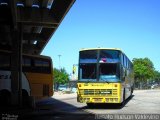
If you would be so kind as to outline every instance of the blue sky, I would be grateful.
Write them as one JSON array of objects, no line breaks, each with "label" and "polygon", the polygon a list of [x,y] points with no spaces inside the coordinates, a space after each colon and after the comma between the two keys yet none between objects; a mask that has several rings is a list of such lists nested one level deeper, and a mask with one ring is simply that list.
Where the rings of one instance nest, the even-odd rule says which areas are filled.
[{"label": "blue sky", "polygon": [[59,68],[59,59],[58,55],[61,55],[60,60],[60,66],[66,69],[68,73],[71,73],[73,64],[78,64],[78,53],[81,48],[91,48],[98,47],[115,48],[119,48],[123,50],[130,59],[131,60],[134,58],[142,58],[147,57],[153,62],[155,69],[160,71],[160,0],[76,0],[75,4],[74,4],[49,42],[45,48],[42,53],[44,55],[51,56],[53,60],[54,67]]}]

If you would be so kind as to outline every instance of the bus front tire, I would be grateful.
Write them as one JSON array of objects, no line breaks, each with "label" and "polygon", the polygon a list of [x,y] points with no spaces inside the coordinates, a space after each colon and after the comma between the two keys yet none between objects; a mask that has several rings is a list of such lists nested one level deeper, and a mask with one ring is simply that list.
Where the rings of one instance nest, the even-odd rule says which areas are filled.
[{"label": "bus front tire", "polygon": [[87,103],[88,108],[93,108],[94,104],[95,103]]},{"label": "bus front tire", "polygon": [[11,96],[10,92],[6,90],[2,90],[0,93],[0,106],[4,107],[12,105],[11,104]]},{"label": "bus front tire", "polygon": [[28,108],[36,109],[35,108],[35,100],[33,96],[29,96],[26,90],[22,90],[22,101],[23,107]]}]

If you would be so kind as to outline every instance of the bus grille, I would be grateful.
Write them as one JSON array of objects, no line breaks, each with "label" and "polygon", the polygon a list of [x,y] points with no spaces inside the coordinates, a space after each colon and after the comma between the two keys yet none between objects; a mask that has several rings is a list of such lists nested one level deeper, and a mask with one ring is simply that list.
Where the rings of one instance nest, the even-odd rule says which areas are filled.
[{"label": "bus grille", "polygon": [[79,91],[81,95],[94,96],[100,96],[98,95],[103,96],[110,96],[114,95],[112,96],[117,95],[117,89],[80,89]]}]

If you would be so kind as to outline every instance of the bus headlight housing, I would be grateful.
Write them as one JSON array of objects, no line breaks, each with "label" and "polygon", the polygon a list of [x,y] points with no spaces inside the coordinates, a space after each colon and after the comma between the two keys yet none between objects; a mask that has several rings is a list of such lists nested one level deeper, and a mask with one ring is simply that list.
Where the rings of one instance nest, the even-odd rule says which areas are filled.
[{"label": "bus headlight housing", "polygon": [[90,100],[90,98],[83,98],[84,103],[85,102],[89,102]]},{"label": "bus headlight housing", "polygon": [[118,98],[105,98],[106,102],[109,103],[109,102],[112,103],[117,103],[118,102]]}]

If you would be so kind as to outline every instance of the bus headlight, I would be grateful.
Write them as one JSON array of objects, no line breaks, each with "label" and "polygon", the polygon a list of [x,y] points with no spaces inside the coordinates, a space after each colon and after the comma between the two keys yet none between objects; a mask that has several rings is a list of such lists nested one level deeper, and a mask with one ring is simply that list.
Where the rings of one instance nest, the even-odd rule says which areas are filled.
[{"label": "bus headlight", "polygon": [[82,102],[83,101],[82,97],[78,96],[77,100],[78,99],[77,101]]}]

